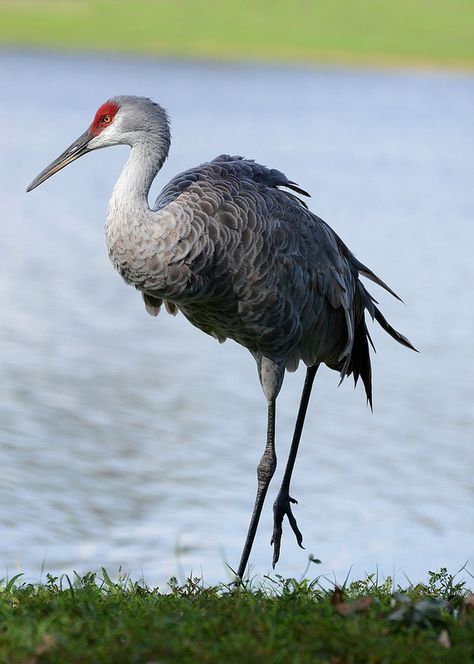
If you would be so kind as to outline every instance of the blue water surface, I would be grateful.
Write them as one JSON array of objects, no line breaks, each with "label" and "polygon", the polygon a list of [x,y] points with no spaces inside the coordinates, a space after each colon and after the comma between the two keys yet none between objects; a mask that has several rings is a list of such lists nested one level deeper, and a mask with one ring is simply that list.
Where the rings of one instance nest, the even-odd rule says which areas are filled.
[{"label": "blue water surface", "polygon": [[[474,387],[473,352],[474,140],[473,135],[474,77],[467,75],[217,64],[96,56],[4,52],[0,53],[0,190],[1,212],[0,282],[0,577],[23,571],[29,580],[43,579],[45,573],[120,568],[153,584],[194,573],[211,582],[230,578],[226,564],[236,567],[254,498],[255,471],[265,440],[266,407],[251,355],[231,341],[221,346],[188,324],[182,316],[148,317],[138,294],[125,286],[108,261],[102,232],[107,201],[128,152],[124,146],[87,155],[27,196],[23,191],[32,178],[84,130],[101,103],[114,94],[144,94],[162,103],[172,116],[172,151],[154,187],[154,193],[177,172],[222,153],[241,154],[282,170],[312,194],[311,208],[333,226],[353,251],[400,294],[406,306],[370,285],[387,318],[422,351],[418,356],[395,343],[376,325],[370,328],[378,352],[374,359],[374,413],[366,406],[362,388],[354,391],[350,379],[338,388],[338,375],[325,368],[318,375],[291,490],[306,549],[300,550],[286,525],[278,574],[298,577],[305,572],[309,552],[323,561],[307,573],[357,577],[373,571],[415,581],[444,564],[453,571],[474,558]],[[286,378],[278,403],[277,446],[279,464],[251,558],[252,573],[261,576],[271,570],[272,503],[281,478],[304,376],[303,368]]]}]

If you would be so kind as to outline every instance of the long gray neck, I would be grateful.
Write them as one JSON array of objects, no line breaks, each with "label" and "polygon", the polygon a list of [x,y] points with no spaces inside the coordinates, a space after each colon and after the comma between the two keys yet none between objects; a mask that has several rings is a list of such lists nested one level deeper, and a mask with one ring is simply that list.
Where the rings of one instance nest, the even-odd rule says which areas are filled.
[{"label": "long gray neck", "polygon": [[161,168],[168,154],[169,148],[169,135],[155,135],[150,133],[132,145],[130,155],[116,183],[109,203],[107,216],[109,221],[119,216],[124,222],[130,214],[141,219],[151,213],[148,201],[148,196],[151,185],[156,175]]},{"label": "long gray neck", "polygon": [[143,131],[130,137],[131,152],[128,160],[114,188],[108,207],[105,228],[105,235],[108,252],[113,264],[127,282],[142,289],[152,280],[152,287],[156,289],[159,280],[151,279],[156,272],[160,272],[160,266],[156,254],[156,233],[165,229],[157,221],[158,213],[151,210],[148,201],[148,195],[152,183],[167,156],[169,148],[169,131],[166,123],[166,131]]}]

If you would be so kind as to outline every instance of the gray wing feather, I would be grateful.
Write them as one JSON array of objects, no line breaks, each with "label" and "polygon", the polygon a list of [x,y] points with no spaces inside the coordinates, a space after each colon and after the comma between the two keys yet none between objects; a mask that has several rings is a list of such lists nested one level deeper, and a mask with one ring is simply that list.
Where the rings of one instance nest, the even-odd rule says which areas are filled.
[{"label": "gray wing feather", "polygon": [[[325,223],[306,209],[298,198],[279,187],[298,187],[281,172],[238,157],[221,155],[213,161],[181,174],[167,185],[157,200],[156,209],[161,209],[184,192],[193,197],[193,221],[202,220],[199,237],[191,233],[186,240],[186,250],[182,255],[189,268],[188,278],[194,283],[194,301],[177,303],[190,320],[209,333],[233,338],[252,350],[284,356],[293,369],[302,356],[308,364],[326,360],[337,366],[347,364],[353,341],[353,314],[351,308],[356,280],[348,260],[339,250],[336,236]],[[231,320],[217,321],[219,311],[213,311],[213,301]]]},{"label": "gray wing feather", "polygon": [[[245,346],[254,354],[282,360],[288,369],[294,370],[301,358],[308,365],[324,362],[341,373],[341,378],[353,371],[355,379],[362,375],[370,401],[370,361],[366,349],[368,333],[363,321],[365,308],[391,333],[388,326],[358,278],[360,273],[398,296],[370,270],[356,259],[332,229],[322,220],[308,210],[299,198],[280,187],[306,194],[282,173],[237,156],[221,155],[212,161],[178,175],[162,191],[156,203],[156,211],[165,210],[171,203],[180,201],[187,208],[183,223],[168,261],[168,290],[150,295],[174,303],[194,325],[219,339],[231,338]],[[406,339],[397,333],[393,337],[403,343]],[[352,356],[355,345],[359,359]],[[369,364],[369,370],[363,368],[362,363]]]}]

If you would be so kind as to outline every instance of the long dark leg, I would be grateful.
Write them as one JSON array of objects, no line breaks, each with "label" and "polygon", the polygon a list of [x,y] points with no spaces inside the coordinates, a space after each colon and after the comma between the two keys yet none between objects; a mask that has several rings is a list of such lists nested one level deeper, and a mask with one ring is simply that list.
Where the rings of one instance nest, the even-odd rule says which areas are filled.
[{"label": "long dark leg", "polygon": [[267,491],[272,477],[276,468],[277,460],[275,450],[275,424],[276,400],[274,399],[268,404],[268,415],[267,440],[265,449],[257,468],[257,482],[258,480],[256,499],[246,539],[237,573],[238,580],[242,580],[247,564],[255,536],[260,516]]},{"label": "long dark leg", "polygon": [[281,486],[273,507],[274,513],[274,528],[271,543],[274,547],[273,560],[273,568],[279,559],[282,533],[282,524],[284,516],[286,515],[300,547],[302,547],[303,536],[298,528],[296,520],[292,513],[290,503],[298,503],[295,499],[291,498],[289,494],[290,481],[294,466],[298,449],[313,383],[319,365],[308,367],[302,394],[292,442],[288,459],[284,475]]}]

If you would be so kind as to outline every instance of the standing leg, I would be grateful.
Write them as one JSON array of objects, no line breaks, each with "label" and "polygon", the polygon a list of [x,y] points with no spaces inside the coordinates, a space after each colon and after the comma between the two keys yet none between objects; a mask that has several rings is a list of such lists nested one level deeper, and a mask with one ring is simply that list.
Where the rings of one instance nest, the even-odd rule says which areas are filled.
[{"label": "standing leg", "polygon": [[267,491],[272,477],[276,468],[277,460],[275,450],[275,422],[276,400],[275,398],[268,402],[268,417],[267,440],[265,449],[257,468],[257,479],[258,483],[255,503],[246,539],[237,573],[238,581],[242,580],[247,564],[255,536],[260,516]]},{"label": "standing leg", "polygon": [[296,537],[299,546],[302,548],[303,536],[298,528],[296,520],[292,513],[290,503],[298,503],[295,499],[291,498],[289,494],[289,489],[291,477],[295,462],[309,400],[314,379],[319,365],[308,367],[296,422],[293,438],[285,471],[281,486],[273,507],[274,513],[274,528],[271,542],[274,546],[273,561],[274,568],[279,558],[282,532],[282,524],[284,516],[287,516],[291,527]]}]

